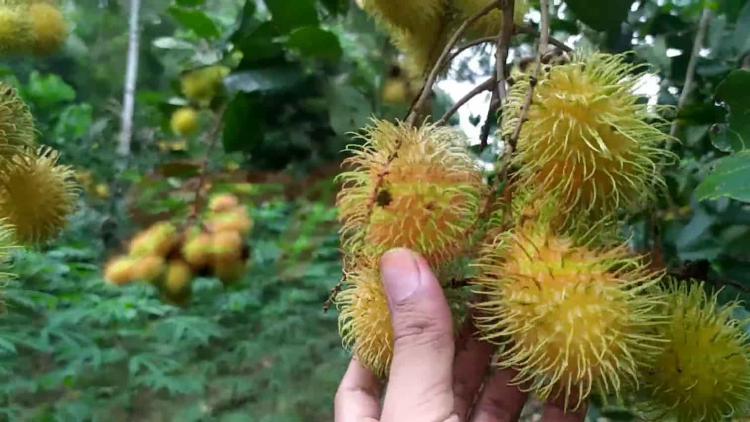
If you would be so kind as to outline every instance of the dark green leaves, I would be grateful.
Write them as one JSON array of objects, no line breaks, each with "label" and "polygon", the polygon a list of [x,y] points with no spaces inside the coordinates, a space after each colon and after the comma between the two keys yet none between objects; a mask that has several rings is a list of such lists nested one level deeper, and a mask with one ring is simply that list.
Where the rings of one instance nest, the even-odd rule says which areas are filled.
[{"label": "dark green leaves", "polygon": [[716,199],[723,197],[727,197],[746,202],[750,202],[750,150],[743,150],[731,156],[717,160],[714,164],[714,169],[698,187],[695,192],[699,200]]},{"label": "dark green leaves", "polygon": [[620,24],[626,20],[633,0],[618,0],[602,1],[580,0],[566,0],[566,2],[577,18],[590,27],[597,30],[611,32],[619,32]]},{"label": "dark green leaves", "polygon": [[336,133],[343,135],[360,129],[365,125],[372,112],[372,110],[369,100],[360,92],[350,86],[333,83],[331,83],[328,97],[330,105],[330,125]]},{"label": "dark green leaves", "polygon": [[223,145],[227,152],[246,151],[252,148],[253,146],[263,142],[264,137],[262,123],[264,119],[263,110],[262,106],[258,98],[244,94],[238,94],[228,106],[224,119]]},{"label": "dark green leaves", "polygon": [[191,30],[197,35],[202,38],[212,39],[217,38],[221,35],[218,27],[204,12],[197,10],[184,8],[176,6],[171,6],[169,9],[169,14],[183,26]]},{"label": "dark green leaves", "polygon": [[716,99],[723,102],[729,111],[728,126],[718,128],[720,131],[715,142],[722,150],[722,145],[726,145],[730,150],[737,151],[750,147],[750,71],[744,70],[735,70],[717,87],[716,94]]},{"label": "dark green leaves", "polygon": [[266,5],[271,13],[273,22],[281,32],[287,33],[296,28],[307,26],[313,26],[318,25],[318,19],[314,1],[312,0],[265,0]]},{"label": "dark green leaves", "polygon": [[291,33],[287,42],[287,46],[292,50],[305,57],[315,59],[320,59],[334,61],[338,60],[342,54],[342,50],[336,35],[331,32],[316,26],[307,26],[295,30]]},{"label": "dark green leaves", "polygon": [[225,83],[229,92],[241,92],[248,93],[274,91],[284,90],[292,87],[299,83],[302,79],[303,75],[300,69],[294,66],[278,66],[271,68],[267,68],[237,72],[227,77]]}]

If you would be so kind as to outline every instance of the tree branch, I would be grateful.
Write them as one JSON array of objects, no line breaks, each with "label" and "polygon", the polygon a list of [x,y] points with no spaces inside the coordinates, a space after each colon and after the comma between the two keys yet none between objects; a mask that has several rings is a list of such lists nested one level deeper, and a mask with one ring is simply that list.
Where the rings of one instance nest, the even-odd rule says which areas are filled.
[{"label": "tree branch", "polygon": [[[574,49],[563,42],[549,35],[549,43],[560,49],[565,52],[569,53],[574,51]],[[539,35],[538,31],[532,27],[527,26],[517,27],[517,32],[538,37]]]},{"label": "tree branch", "polygon": [[[698,29],[696,34],[686,73],[685,81],[683,87],[680,97],[678,101],[677,110],[682,110],[687,103],[690,94],[693,88],[695,76],[695,72],[698,60],[704,41],[712,15],[711,9],[707,7],[703,10]],[[679,120],[675,117],[670,130],[670,135],[674,137],[679,129]]]},{"label": "tree branch", "polygon": [[442,125],[446,124],[455,113],[464,105],[470,100],[476,96],[484,92],[492,89],[494,85],[494,78],[491,78],[478,85],[467,94],[456,102],[451,109],[444,114],[436,123],[438,125]]},{"label": "tree branch", "polygon": [[456,44],[467,29],[482,17],[501,5],[502,0],[496,0],[468,19],[464,20],[449,40],[436,62],[435,62],[424,83],[417,99],[413,104],[405,120],[409,126],[414,126],[417,115],[417,111],[421,109],[429,96],[430,92],[449,56],[451,51]]},{"label": "tree branch", "polygon": [[227,106],[223,105],[215,115],[214,125],[209,135],[209,142],[204,159],[201,165],[198,183],[195,190],[192,211],[186,222],[186,227],[196,221],[202,210],[202,204],[204,201],[202,192],[208,176],[208,168],[212,152],[218,143],[223,125],[224,116],[226,112]]},{"label": "tree branch", "polygon": [[139,30],[140,0],[130,0],[129,31],[128,53],[123,100],[123,107],[121,117],[121,129],[117,151],[118,155],[122,157],[126,157],[130,156],[132,134],[133,130],[133,122],[135,99],[139,61]]}]

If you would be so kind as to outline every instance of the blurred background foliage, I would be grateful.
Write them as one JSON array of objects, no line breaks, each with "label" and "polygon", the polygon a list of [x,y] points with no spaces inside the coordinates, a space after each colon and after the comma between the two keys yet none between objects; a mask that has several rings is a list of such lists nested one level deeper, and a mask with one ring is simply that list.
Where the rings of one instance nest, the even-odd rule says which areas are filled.
[{"label": "blurred background foliage", "polygon": [[[414,81],[400,82],[397,52],[354,3],[347,0],[148,0],[140,14],[141,44],[133,144],[128,158],[117,155],[124,73],[127,59],[129,2],[124,0],[62,1],[73,30],[63,52],[45,60],[13,58],[0,61],[0,79],[17,86],[35,115],[42,141],[60,150],[65,163],[75,166],[86,192],[67,231],[52,245],[16,253],[12,263],[13,278],[3,289],[4,314],[0,318],[0,420],[66,421],[105,420],[212,420],[295,421],[330,420],[333,392],[348,360],[337,336],[335,312],[323,313],[322,305],[340,275],[334,183],[344,147],[371,116],[402,117],[414,92]],[[698,50],[694,87],[677,113],[675,132],[681,141],[673,147],[680,160],[668,168],[668,190],[659,203],[630,222],[632,246],[680,275],[702,278],[723,289],[724,298],[750,298],[750,0],[619,0],[613,1],[555,0],[554,35],[573,45],[615,52],[634,50],[633,60],[649,65],[659,77],[650,79],[650,102],[677,106],[702,15],[710,11],[705,44]],[[197,174],[208,156],[208,189],[241,192],[257,224],[250,238],[252,268],[241,282],[227,289],[214,279],[200,278],[193,283],[193,300],[183,309],[162,303],[154,289],[142,284],[117,289],[102,282],[101,267],[138,230],[155,221],[185,214],[199,182]],[[190,137],[178,137],[168,129],[171,112],[188,103],[179,90],[183,73],[218,63],[231,69],[223,93],[201,110],[201,133]],[[457,81],[479,80],[490,69],[489,50],[480,46],[454,66],[448,77]],[[519,39],[512,57],[517,64],[531,55],[533,39]],[[593,409],[591,414],[631,421],[625,409]],[[449,93],[437,92],[433,102],[435,116],[450,105]],[[538,2],[533,1],[528,20],[538,21]],[[224,148],[210,149],[212,139],[218,136]],[[470,116],[469,121],[479,127],[483,116]]]}]

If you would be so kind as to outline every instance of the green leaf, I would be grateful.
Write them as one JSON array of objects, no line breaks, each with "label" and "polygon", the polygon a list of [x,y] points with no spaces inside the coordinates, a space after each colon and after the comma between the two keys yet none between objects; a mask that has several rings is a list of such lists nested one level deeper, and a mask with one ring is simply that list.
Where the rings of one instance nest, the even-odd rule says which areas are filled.
[{"label": "green leaf", "polygon": [[307,26],[295,30],[291,33],[287,42],[287,46],[301,55],[308,58],[335,61],[339,59],[342,53],[342,49],[337,36],[331,32],[316,26]]},{"label": "green leaf", "polygon": [[328,98],[329,96],[330,110],[330,123],[335,132],[341,135],[345,135],[362,127],[366,124],[372,112],[370,101],[360,92],[351,86],[345,84],[331,83]]},{"label": "green leaf", "polygon": [[285,0],[265,0],[266,6],[271,13],[273,22],[281,32],[287,33],[296,28],[307,26],[314,26],[318,24],[318,20],[316,8],[313,0],[297,0],[293,1]]},{"label": "green leaf", "polygon": [[633,0],[618,0],[602,1],[580,0],[566,0],[567,4],[576,17],[584,23],[592,28],[600,31],[615,32],[619,32],[621,23],[626,21]]},{"label": "green leaf", "polygon": [[177,38],[171,37],[161,37],[153,40],[152,43],[156,48],[178,50],[176,49],[188,50],[196,48],[194,45],[186,41]]},{"label": "green leaf", "polygon": [[32,103],[44,108],[58,105],[66,102],[73,101],[76,97],[75,90],[58,76],[53,74],[43,75],[36,71],[32,71],[27,87],[24,92],[25,96],[29,97]]},{"label": "green leaf", "polygon": [[198,10],[187,9],[176,6],[171,6],[169,9],[169,14],[183,26],[191,30],[197,35],[202,38],[211,39],[218,38],[221,34],[219,29],[215,22],[204,13]]},{"label": "green leaf", "polygon": [[735,27],[734,40],[735,47],[741,56],[750,50],[750,2],[747,2],[741,10]]},{"label": "green leaf", "polygon": [[247,151],[251,149],[256,145],[262,143],[264,138],[264,133],[262,123],[264,119],[263,108],[258,99],[252,96],[244,94],[239,94],[229,103],[224,119],[223,142],[225,151],[229,152],[242,151]]},{"label": "green leaf", "polygon": [[331,13],[340,15],[346,13],[349,7],[350,2],[347,0],[321,0],[321,2],[326,9]]},{"label": "green leaf", "polygon": [[713,164],[714,169],[695,190],[698,200],[711,200],[723,197],[727,197],[745,202],[750,202],[750,150],[743,150],[733,155],[716,160]]},{"label": "green leaf", "polygon": [[205,0],[175,0],[175,3],[180,6],[185,6],[192,7],[199,6],[205,4]]},{"label": "green leaf", "polygon": [[303,79],[303,74],[299,68],[292,66],[279,66],[277,67],[237,72],[226,78],[225,85],[230,92],[241,92],[248,93],[274,91],[287,89],[296,85]]},{"label": "green leaf", "polygon": [[731,146],[732,151],[738,151],[750,147],[750,71],[746,70],[735,70],[723,81],[719,85],[716,90],[716,99],[722,102],[729,109],[728,126],[722,135],[726,139],[720,139],[720,143],[725,143]]}]

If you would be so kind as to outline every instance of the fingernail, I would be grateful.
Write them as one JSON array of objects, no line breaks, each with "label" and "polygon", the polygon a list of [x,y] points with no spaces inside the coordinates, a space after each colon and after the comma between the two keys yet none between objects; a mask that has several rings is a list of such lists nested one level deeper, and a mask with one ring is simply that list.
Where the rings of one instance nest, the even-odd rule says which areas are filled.
[{"label": "fingernail", "polygon": [[390,302],[395,303],[401,303],[410,297],[419,288],[420,282],[420,273],[418,263],[415,255],[412,251],[402,248],[398,248],[389,251],[384,254],[381,259],[381,273],[385,289]]}]

